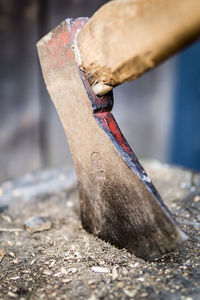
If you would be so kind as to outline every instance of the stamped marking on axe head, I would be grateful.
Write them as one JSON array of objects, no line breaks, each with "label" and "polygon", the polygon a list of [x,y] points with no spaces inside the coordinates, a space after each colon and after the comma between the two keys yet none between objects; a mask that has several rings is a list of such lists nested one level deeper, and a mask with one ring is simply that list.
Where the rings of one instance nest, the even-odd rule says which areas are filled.
[{"label": "stamped marking on axe head", "polygon": [[101,98],[95,95],[84,73],[78,67],[74,57],[74,42],[77,33],[87,22],[88,18],[79,18],[77,19],[68,19],[39,41],[37,46],[44,78],[50,95],[60,117],[68,139],[78,179],[78,184],[81,209],[81,217],[83,226],[88,232],[92,233],[118,247],[127,249],[132,253],[147,260],[152,260],[170,251],[182,243],[187,237],[181,230],[168,209],[162,201],[156,189],[122,134],[111,112],[113,104],[112,91]]}]

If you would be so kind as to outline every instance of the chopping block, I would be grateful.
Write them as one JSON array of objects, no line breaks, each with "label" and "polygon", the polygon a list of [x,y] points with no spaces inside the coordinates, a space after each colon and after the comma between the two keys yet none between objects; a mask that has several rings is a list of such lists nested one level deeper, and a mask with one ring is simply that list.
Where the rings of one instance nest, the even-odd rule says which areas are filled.
[{"label": "chopping block", "polygon": [[[107,299],[111,298],[118,299],[164,299],[162,300],[189,298],[200,299],[199,272],[200,238],[199,234],[200,222],[199,218],[200,204],[200,174],[188,170],[162,164],[156,161],[142,162],[158,189],[162,197],[182,228],[191,238],[185,245],[153,263],[149,263],[135,256],[124,249],[119,249],[86,232],[81,225],[78,206],[79,202],[75,176],[69,168],[64,167],[56,169],[36,171],[0,184],[1,195],[0,200],[0,283],[0,298],[28,298],[39,299],[42,293],[44,299],[52,298],[75,299],[88,299],[94,295],[98,299]],[[52,226],[49,230],[31,234],[25,230],[23,224],[28,218],[47,215],[52,219]]]}]

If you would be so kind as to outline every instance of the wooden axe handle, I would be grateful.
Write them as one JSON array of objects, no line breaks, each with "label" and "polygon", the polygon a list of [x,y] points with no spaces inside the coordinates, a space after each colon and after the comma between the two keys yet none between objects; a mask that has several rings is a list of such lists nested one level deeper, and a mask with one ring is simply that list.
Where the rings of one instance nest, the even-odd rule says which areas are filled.
[{"label": "wooden axe handle", "polygon": [[85,71],[90,83],[94,86],[94,90],[98,95],[102,95],[113,87],[122,83],[137,78],[150,69],[154,67],[196,39],[200,36],[200,0],[115,0],[109,2],[100,8],[92,17],[81,31],[78,36],[79,65]]}]

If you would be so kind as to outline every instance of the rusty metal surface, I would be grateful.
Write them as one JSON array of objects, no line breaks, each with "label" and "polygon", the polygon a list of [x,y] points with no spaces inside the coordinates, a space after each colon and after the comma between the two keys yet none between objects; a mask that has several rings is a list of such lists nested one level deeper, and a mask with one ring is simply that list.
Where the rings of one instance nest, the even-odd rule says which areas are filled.
[{"label": "rusty metal surface", "polygon": [[73,41],[78,29],[79,31],[88,19],[80,18],[76,20],[68,19],[47,35],[37,44],[42,69],[47,88],[57,110],[68,138],[78,179],[82,224],[87,231],[121,248],[125,248],[140,257],[149,260],[157,258],[181,244],[186,238],[169,211],[162,201],[151,181],[138,161],[119,129],[110,111],[112,107],[112,95],[101,98],[94,97],[86,80],[77,67],[74,57],[73,48]]}]

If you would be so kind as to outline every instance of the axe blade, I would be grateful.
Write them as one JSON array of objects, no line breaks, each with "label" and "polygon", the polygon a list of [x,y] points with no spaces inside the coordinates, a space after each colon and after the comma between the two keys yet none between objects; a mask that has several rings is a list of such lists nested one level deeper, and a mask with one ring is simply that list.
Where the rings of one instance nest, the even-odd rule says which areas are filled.
[{"label": "axe blade", "polygon": [[79,70],[75,60],[74,49],[77,34],[88,20],[86,17],[76,19],[67,19],[51,32],[41,39],[37,44],[39,56],[43,74],[48,91],[60,117],[68,139],[77,175],[81,210],[81,217],[83,226],[87,231],[120,248],[125,248],[132,253],[146,260],[153,260],[172,250],[187,239],[186,235],[182,232],[168,209],[164,204],[151,181],[123,136],[111,112],[113,101],[112,91],[103,97],[96,96],[92,90],[83,72]]}]

